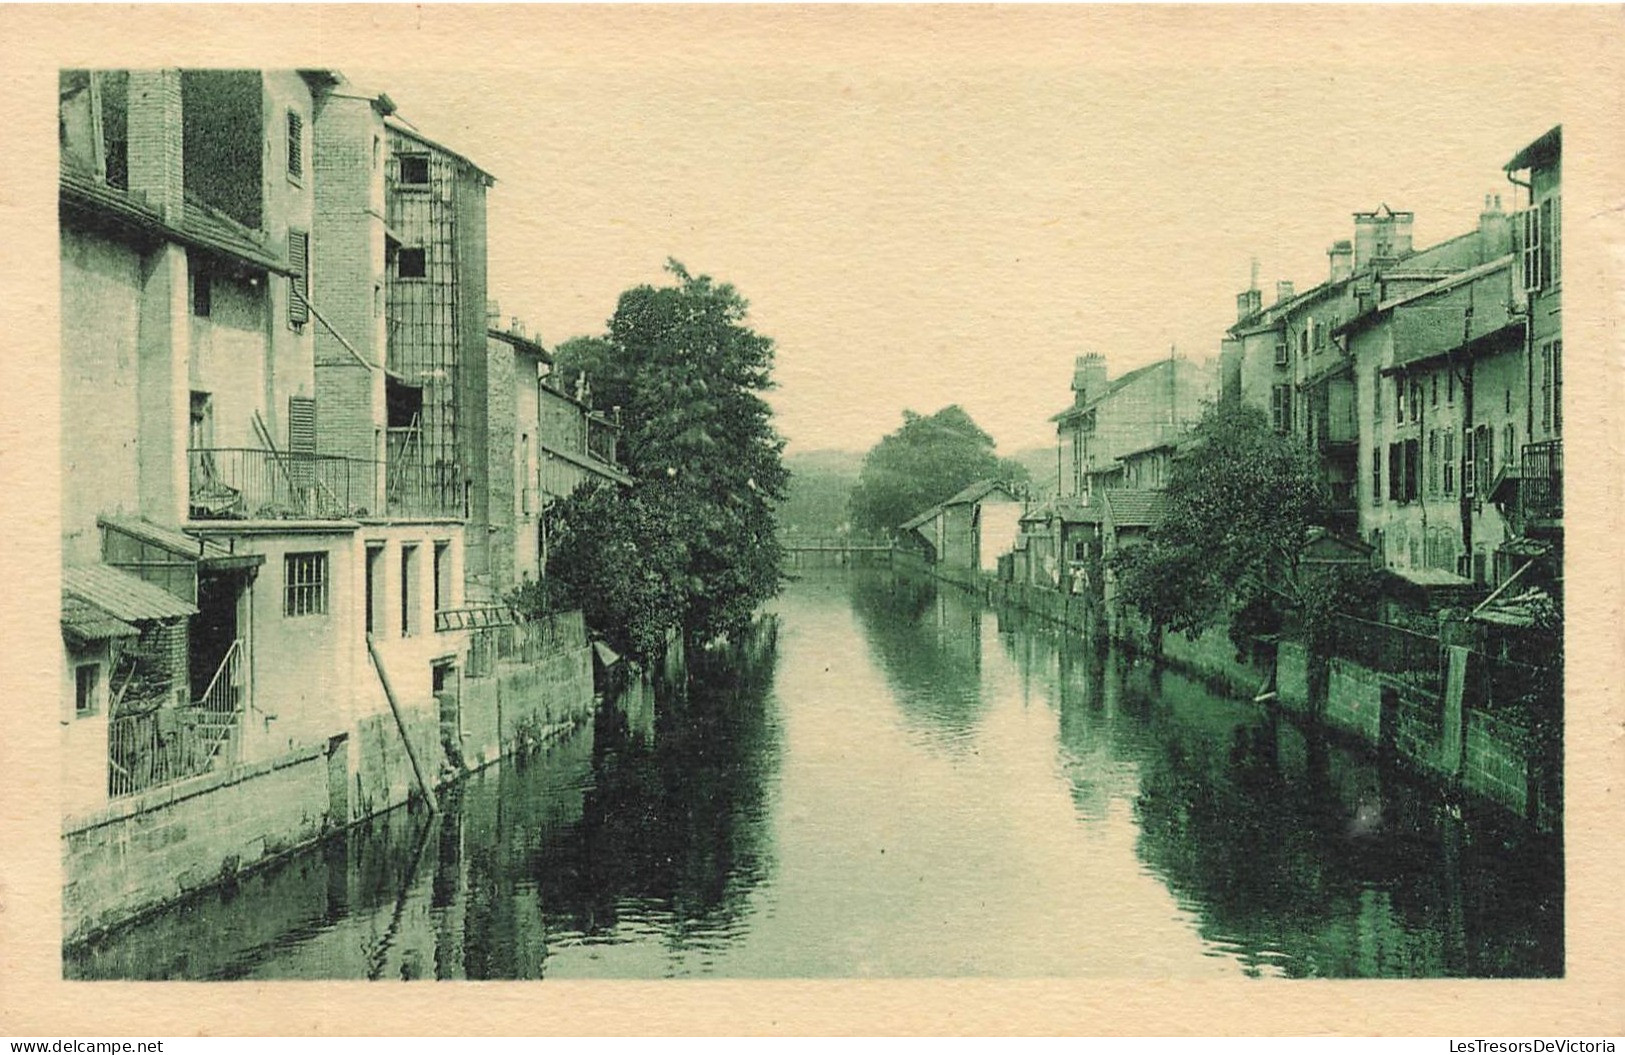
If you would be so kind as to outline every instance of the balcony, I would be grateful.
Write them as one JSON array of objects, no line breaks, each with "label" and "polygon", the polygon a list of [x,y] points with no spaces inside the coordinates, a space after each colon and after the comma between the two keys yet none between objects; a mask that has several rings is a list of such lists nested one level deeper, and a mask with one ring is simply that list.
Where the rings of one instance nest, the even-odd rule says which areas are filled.
[{"label": "balcony", "polygon": [[1560,527],[1563,516],[1563,448],[1561,439],[1523,445],[1519,469],[1518,510],[1521,521],[1529,529]]},{"label": "balcony", "polygon": [[460,482],[454,466],[440,473],[425,465],[384,464],[362,459],[246,448],[189,449],[189,515],[196,520],[299,519],[329,520],[371,516],[464,516]]}]

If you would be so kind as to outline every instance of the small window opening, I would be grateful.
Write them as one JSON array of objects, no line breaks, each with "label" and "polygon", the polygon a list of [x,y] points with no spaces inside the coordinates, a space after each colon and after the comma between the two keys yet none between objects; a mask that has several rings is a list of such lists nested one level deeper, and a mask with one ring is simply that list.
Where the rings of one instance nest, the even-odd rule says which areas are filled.
[{"label": "small window opening", "polygon": [[399,182],[404,185],[425,186],[429,185],[429,159],[427,154],[401,154],[399,158]]},{"label": "small window opening", "polygon": [[421,247],[400,249],[397,255],[397,276],[404,279],[420,279],[426,277],[426,250]]}]

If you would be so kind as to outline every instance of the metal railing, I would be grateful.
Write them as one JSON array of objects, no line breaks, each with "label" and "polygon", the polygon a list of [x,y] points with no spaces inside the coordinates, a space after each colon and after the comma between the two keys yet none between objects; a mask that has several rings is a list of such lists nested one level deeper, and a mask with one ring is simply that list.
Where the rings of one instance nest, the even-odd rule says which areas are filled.
[{"label": "metal railing", "polygon": [[[454,466],[437,467],[410,463],[385,464],[347,457],[245,448],[189,449],[190,515],[196,519],[341,519],[362,516],[460,516],[464,514],[461,479]],[[379,493],[380,480],[385,484],[383,498]]]},{"label": "metal railing", "polygon": [[585,646],[587,639],[581,611],[573,611],[551,613],[501,626],[483,627],[471,630],[465,672],[470,677],[490,676],[498,661],[529,663]]},{"label": "metal railing", "polygon": [[239,742],[237,734],[248,698],[243,642],[239,639],[232,642],[204,693],[190,707],[160,708],[138,714],[119,716],[109,720],[109,796],[119,797],[207,772],[218,764],[228,765],[237,761]]},{"label": "metal railing", "polygon": [[1522,458],[1519,502],[1524,518],[1559,519],[1563,518],[1563,447],[1561,439],[1527,444],[1522,448]]},{"label": "metal railing", "polygon": [[1347,615],[1333,617],[1328,629],[1327,654],[1351,660],[1370,669],[1398,678],[1422,688],[1438,692],[1443,686],[1441,641],[1435,636],[1418,633],[1395,625],[1370,621]]}]

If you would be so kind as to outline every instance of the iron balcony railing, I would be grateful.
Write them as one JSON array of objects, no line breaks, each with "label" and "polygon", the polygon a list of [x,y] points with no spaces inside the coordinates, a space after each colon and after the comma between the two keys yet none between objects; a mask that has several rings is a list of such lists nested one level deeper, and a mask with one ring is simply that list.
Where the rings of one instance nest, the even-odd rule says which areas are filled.
[{"label": "iron balcony railing", "polygon": [[465,516],[461,482],[454,466],[435,467],[404,461],[385,463],[347,457],[244,448],[189,449],[190,512],[193,519],[341,519],[366,516]]},{"label": "iron balcony railing", "polygon": [[1560,520],[1563,516],[1563,447],[1561,439],[1523,445],[1520,472],[1519,503],[1524,519]]},{"label": "iron balcony railing", "polygon": [[204,773],[218,767],[236,764],[240,749],[239,730],[249,694],[241,639],[233,642],[202,696],[189,707],[166,707],[110,719],[108,725],[109,796],[116,798]]}]

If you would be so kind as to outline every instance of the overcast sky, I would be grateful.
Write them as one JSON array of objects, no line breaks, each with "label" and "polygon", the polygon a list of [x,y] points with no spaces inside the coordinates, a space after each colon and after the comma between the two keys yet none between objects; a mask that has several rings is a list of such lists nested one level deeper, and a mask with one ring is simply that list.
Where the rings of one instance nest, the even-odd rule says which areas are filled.
[{"label": "overcast sky", "polygon": [[1500,166],[1561,118],[1561,85],[1513,49],[1489,49],[1501,8],[1476,9],[1483,39],[1462,32],[1459,55],[1434,44],[1444,62],[1395,59],[1403,21],[1327,23],[1274,33],[1261,21],[1257,47],[1212,48],[1207,38],[1174,39],[1169,27],[1010,11],[997,46],[978,46],[976,35],[877,14],[823,24],[818,49],[762,29],[674,37],[670,50],[616,48],[612,32],[553,39],[491,71],[347,70],[355,80],[388,92],[409,120],[485,165],[498,179],[489,196],[490,293],[548,343],[602,329],[624,287],[659,280],[666,257],[735,285],[752,303],[752,325],[779,343],[775,408],[791,449],[866,448],[898,424],[904,407],[927,413],[957,401],[997,439],[1002,453],[1054,442],[1048,416],[1066,404],[1073,356],[1103,351],[1113,377],[1177,348],[1194,357],[1214,355],[1255,256],[1266,292],[1282,277],[1305,289],[1326,277],[1326,246],[1352,234],[1352,213],[1382,204],[1414,211],[1419,248],[1470,229],[1488,192],[1511,196]]}]

